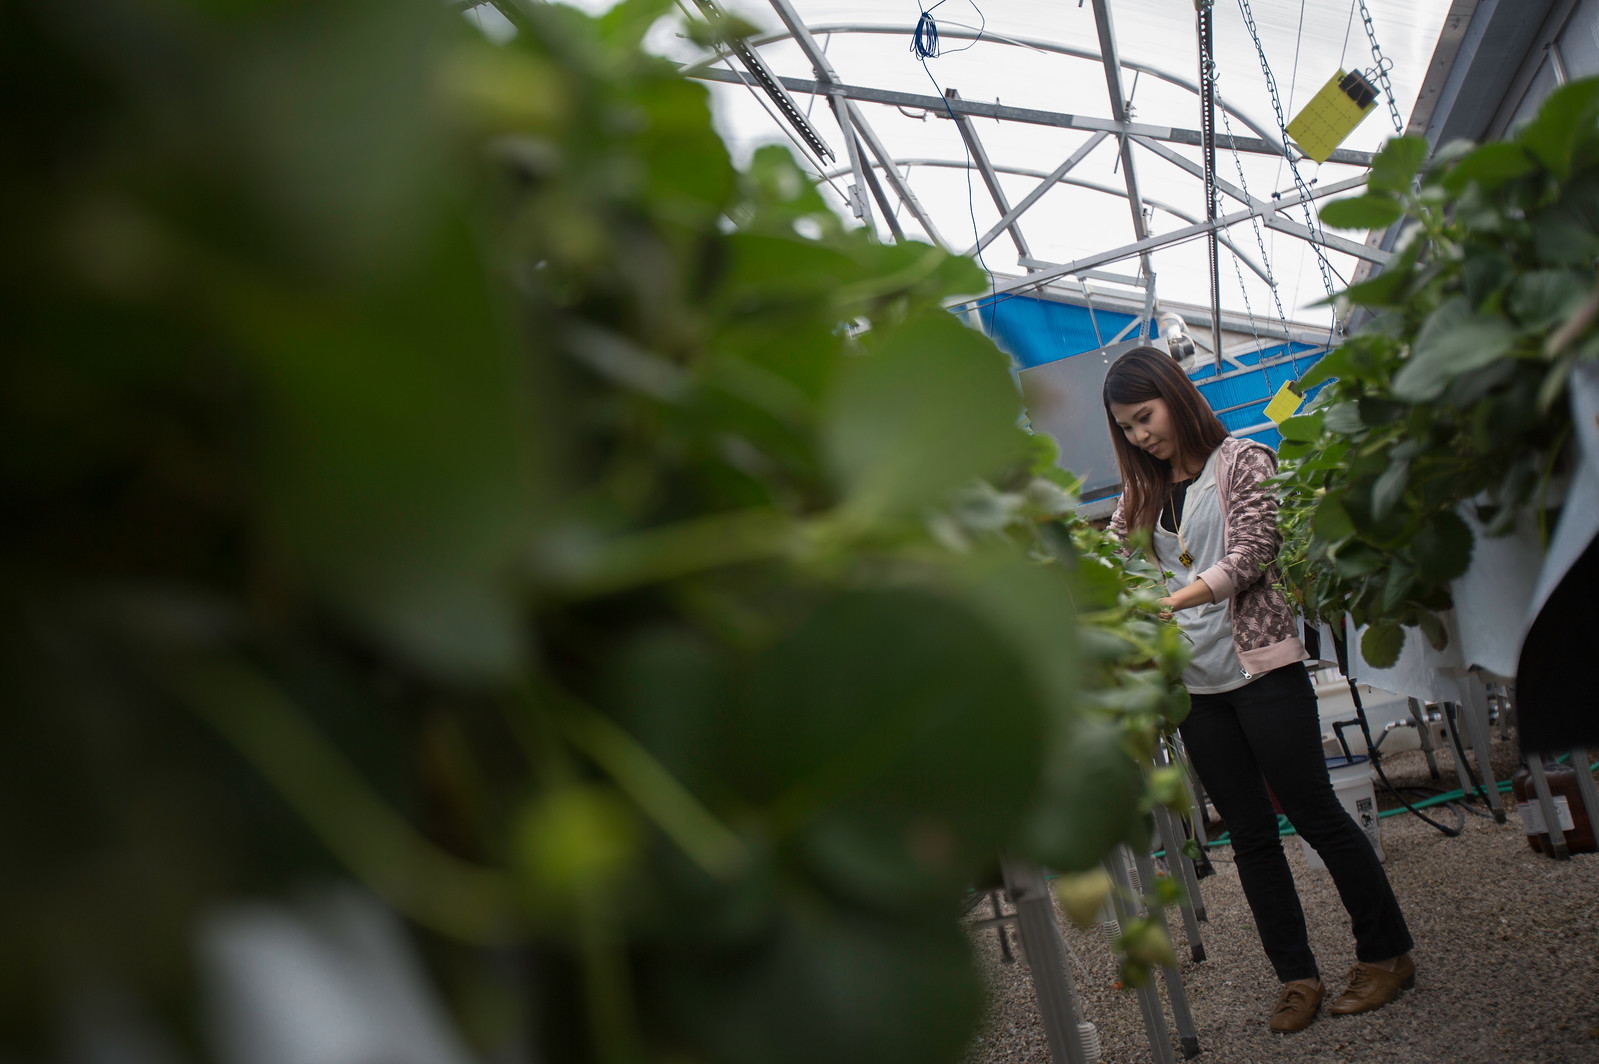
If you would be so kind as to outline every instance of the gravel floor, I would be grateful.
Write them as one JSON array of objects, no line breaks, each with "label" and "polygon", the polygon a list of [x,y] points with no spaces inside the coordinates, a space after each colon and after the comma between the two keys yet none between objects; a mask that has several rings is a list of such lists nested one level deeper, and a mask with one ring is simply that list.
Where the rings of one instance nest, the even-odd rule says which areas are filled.
[{"label": "gravel floor", "polygon": [[[1279,987],[1262,951],[1226,847],[1211,851],[1217,874],[1200,882],[1209,920],[1199,925],[1208,959],[1194,965],[1178,913],[1168,915],[1204,1058],[1229,1064],[1284,1061],[1403,1061],[1407,1064],[1599,1063],[1599,855],[1587,854],[1559,864],[1529,850],[1508,794],[1509,823],[1468,815],[1463,835],[1449,839],[1408,813],[1382,820],[1386,867],[1417,944],[1417,986],[1385,1009],[1349,1018],[1322,1014],[1307,1030],[1291,1035],[1275,1034],[1266,1024]],[[970,929],[976,957],[993,991],[988,1019],[967,1055],[966,1064],[1046,1064],[1050,1058],[1024,958],[1005,964],[994,928]],[[1114,989],[1115,966],[1102,933],[1076,929],[1062,916],[1083,1012],[1097,1027],[1106,1064],[1153,1060],[1133,995]],[[1307,868],[1297,839],[1284,839],[1330,998],[1342,990],[1354,956],[1347,919],[1327,874]],[[1384,765],[1393,781],[1448,789],[1456,786],[1453,758],[1437,754],[1443,780],[1434,784],[1419,750],[1391,756]],[[1508,779],[1518,760],[1514,742],[1496,737],[1492,761],[1498,779]],[[985,903],[969,919],[992,915]]]}]

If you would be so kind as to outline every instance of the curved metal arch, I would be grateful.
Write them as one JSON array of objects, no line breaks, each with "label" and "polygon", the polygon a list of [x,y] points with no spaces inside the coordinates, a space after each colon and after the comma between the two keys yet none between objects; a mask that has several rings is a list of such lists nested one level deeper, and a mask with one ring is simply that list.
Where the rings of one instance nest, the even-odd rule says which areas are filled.
[{"label": "curved metal arch", "polygon": [[[942,38],[985,41],[1103,63],[1103,56],[1097,51],[1033,38],[1015,37],[941,26],[938,34]],[[806,27],[811,34],[864,34],[908,37],[915,32],[915,26],[903,25],[841,23]],[[1199,96],[1200,90],[1196,82],[1153,65],[1124,58],[1120,59],[1122,66],[1167,82]],[[1243,112],[1227,103],[1217,94],[1215,103],[1279,151],[1287,151],[1280,135],[1268,131]],[[794,39],[792,32],[773,32],[749,38],[746,43],[755,47]],[[713,56],[683,68],[685,74],[691,74],[715,63],[717,59]]]},{"label": "curved metal arch", "polygon": [[[1069,184],[1124,199],[1129,199],[1125,190],[1065,175],[1056,179],[1056,184]],[[1218,234],[1218,240],[1264,281],[1269,284],[1273,282],[1267,271],[1233,243],[1227,234]],[[898,165],[966,169],[969,165],[963,160],[952,160],[929,158],[898,158],[893,161]],[[1200,222],[1199,218],[1156,199],[1143,195],[1142,201],[1192,225]],[[994,165],[993,169],[998,172],[1033,178],[1040,181],[1047,179],[1050,175],[1042,171],[1010,166]],[[832,179],[852,172],[847,166],[823,174],[823,178]]]}]

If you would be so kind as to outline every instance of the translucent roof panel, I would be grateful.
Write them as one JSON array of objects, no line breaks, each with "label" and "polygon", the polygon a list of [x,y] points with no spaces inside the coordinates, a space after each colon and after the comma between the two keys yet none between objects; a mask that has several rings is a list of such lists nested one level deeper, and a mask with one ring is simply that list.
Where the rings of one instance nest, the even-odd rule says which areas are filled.
[{"label": "translucent roof panel", "polygon": [[[764,143],[788,143],[846,217],[855,178],[845,137],[826,96],[805,90],[817,83],[816,65],[780,17],[785,6],[806,29],[860,122],[862,148],[905,235],[968,252],[1002,216],[966,141],[941,100],[950,89],[966,102],[1049,113],[1026,121],[979,115],[967,124],[1007,203],[1015,207],[1074,154],[1080,159],[1017,219],[1020,241],[1004,231],[977,254],[1000,290],[1052,265],[1092,263],[1073,275],[1095,291],[1134,297],[1140,292],[1115,280],[1140,275],[1139,254],[1104,257],[1141,239],[1185,230],[1206,216],[1201,147],[1191,142],[1201,126],[1198,35],[1193,4],[1176,0],[1070,0],[1047,4],[1017,0],[944,0],[929,9],[940,32],[941,55],[921,60],[911,48],[921,9],[914,0],[717,0],[718,6],[761,29],[749,42],[833,155],[824,158],[807,147],[761,90],[737,81],[744,69],[735,57],[707,53],[681,32],[694,0],[682,0],[681,14],[663,20],[650,35],[649,46],[709,76],[719,128],[740,161]],[[1360,1],[1312,4],[1299,0],[1248,0],[1254,33],[1244,18],[1244,0],[1218,0],[1213,9],[1218,104],[1217,164],[1223,216],[1246,210],[1243,199],[1291,204],[1300,193],[1284,155],[1228,150],[1227,136],[1281,142],[1280,124],[1261,59],[1271,70],[1283,119],[1288,121],[1339,69],[1376,71]],[[1325,250],[1326,277],[1311,246],[1294,232],[1307,223],[1304,206],[1289,205],[1265,223],[1242,216],[1225,230],[1219,265],[1222,308],[1268,321],[1282,314],[1295,323],[1328,324],[1327,288],[1349,284],[1361,259],[1340,249]],[[1407,123],[1448,10],[1449,0],[1368,0],[1371,30],[1387,60],[1397,115]],[[1206,306],[1211,302],[1207,242],[1198,235],[1154,249],[1147,257],[1161,301]],[[1127,145],[1143,219],[1136,223],[1118,133],[1101,48],[1101,19],[1108,21],[1120,59],[1116,81],[1137,135]],[[1301,158],[1296,168],[1307,191],[1356,190],[1365,166],[1335,158],[1323,165]],[[1387,101],[1383,96],[1341,148],[1371,154],[1395,131]],[[880,204],[862,188],[874,225],[884,240],[894,239]],[[1365,233],[1328,233],[1346,249],[1365,241]],[[908,190],[922,210],[920,221],[895,186]],[[582,0],[589,10],[611,6],[606,0]]]}]

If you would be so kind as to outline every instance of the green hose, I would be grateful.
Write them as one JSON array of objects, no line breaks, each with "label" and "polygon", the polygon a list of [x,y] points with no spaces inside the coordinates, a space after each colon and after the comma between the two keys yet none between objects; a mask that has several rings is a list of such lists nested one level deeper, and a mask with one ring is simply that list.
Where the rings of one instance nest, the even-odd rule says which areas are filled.
[{"label": "green hose", "polygon": [[[1465,791],[1457,789],[1427,798],[1421,801],[1412,803],[1414,808],[1425,808],[1457,801],[1465,797]],[[1296,830],[1284,815],[1278,814],[1279,837],[1298,834]],[[1410,810],[1403,806],[1378,812],[1379,819],[1409,812]],[[1210,842],[1210,846],[1226,845],[1230,843],[1229,833],[1225,833]],[[1512,781],[1507,780],[1497,783],[1497,792],[1508,793],[1512,788]],[[1590,774],[1599,769],[1599,760],[1589,767]],[[1163,856],[1163,852],[1155,856]]]}]

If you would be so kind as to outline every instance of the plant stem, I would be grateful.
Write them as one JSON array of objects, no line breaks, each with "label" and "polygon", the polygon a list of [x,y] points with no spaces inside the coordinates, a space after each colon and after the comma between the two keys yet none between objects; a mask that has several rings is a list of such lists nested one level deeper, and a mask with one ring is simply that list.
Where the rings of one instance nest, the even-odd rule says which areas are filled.
[{"label": "plant stem", "polygon": [[750,855],[742,839],[719,820],[643,746],[613,721],[562,693],[561,729],[571,743],[595,761],[655,824],[707,874],[719,879],[730,878],[747,865]]},{"label": "plant stem", "polygon": [[465,941],[496,944],[510,941],[516,924],[511,881],[499,872],[461,860],[431,843],[394,812],[285,694],[245,660],[231,657],[200,662],[178,670],[169,682],[181,702],[233,744],[279,792],[336,857],[368,885],[406,915],[439,932]]}]

